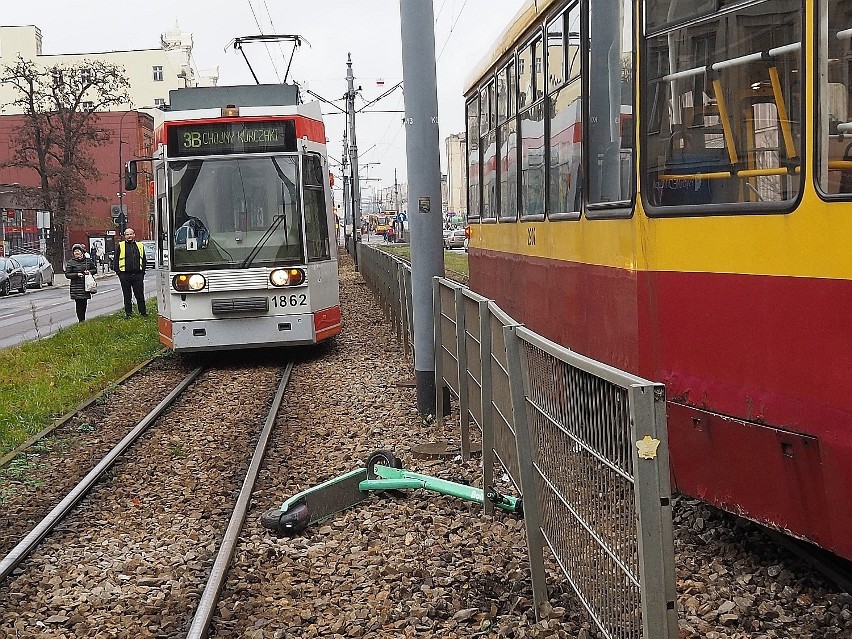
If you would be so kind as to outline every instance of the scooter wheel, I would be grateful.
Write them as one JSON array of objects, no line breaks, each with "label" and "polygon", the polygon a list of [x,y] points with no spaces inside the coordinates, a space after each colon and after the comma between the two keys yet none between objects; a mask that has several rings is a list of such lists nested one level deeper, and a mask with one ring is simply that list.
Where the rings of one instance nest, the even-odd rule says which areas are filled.
[{"label": "scooter wheel", "polygon": [[286,534],[290,535],[297,534],[306,528],[310,521],[310,509],[303,503],[294,506],[287,511],[282,511],[277,509],[269,510],[261,515],[261,524],[266,528],[281,534]]},{"label": "scooter wheel", "polygon": [[402,468],[402,461],[398,458],[388,451],[376,451],[369,456],[366,462],[366,466],[367,478],[372,480],[380,478],[375,471],[376,466],[381,465],[398,469]]}]

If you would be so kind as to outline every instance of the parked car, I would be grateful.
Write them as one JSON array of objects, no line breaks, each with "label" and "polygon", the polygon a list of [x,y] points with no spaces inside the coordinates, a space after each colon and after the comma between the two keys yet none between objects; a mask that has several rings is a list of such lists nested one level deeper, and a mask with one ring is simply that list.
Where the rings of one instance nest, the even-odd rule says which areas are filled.
[{"label": "parked car", "polygon": [[0,296],[7,296],[12,290],[16,290],[21,293],[25,293],[27,288],[27,276],[20,264],[13,257],[0,257]]},{"label": "parked car", "polygon": [[465,229],[454,229],[450,235],[444,238],[444,245],[446,249],[460,248],[464,248],[465,236]]},{"label": "parked car", "polygon": [[155,268],[155,261],[156,249],[154,241],[142,241],[141,243],[144,247],[146,266],[146,268],[150,269]]},{"label": "parked car", "polygon": [[31,288],[40,289],[45,282],[49,286],[54,285],[54,270],[52,265],[46,257],[40,254],[34,253],[30,254],[17,254],[10,256],[20,264],[27,276],[27,285]]}]

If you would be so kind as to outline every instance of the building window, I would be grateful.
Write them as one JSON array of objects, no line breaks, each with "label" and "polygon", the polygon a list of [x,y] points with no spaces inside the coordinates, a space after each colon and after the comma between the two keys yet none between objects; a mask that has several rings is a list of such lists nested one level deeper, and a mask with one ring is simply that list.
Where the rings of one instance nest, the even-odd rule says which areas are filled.
[{"label": "building window", "polygon": [[80,79],[83,84],[91,84],[93,81],[93,77],[91,69],[85,68],[80,70]]},{"label": "building window", "polygon": [[83,101],[81,104],[81,109],[86,112],[90,112],[94,111],[94,103],[90,101]]},{"label": "building window", "polygon": [[152,66],[153,74],[153,81],[163,81],[163,66]]},{"label": "building window", "polygon": [[155,106],[161,109],[165,107],[165,99],[161,98],[155,98],[154,101],[154,106]]},{"label": "building window", "polygon": [[61,70],[55,68],[51,70],[52,79],[54,86],[58,86],[62,85],[63,81],[63,75]]}]

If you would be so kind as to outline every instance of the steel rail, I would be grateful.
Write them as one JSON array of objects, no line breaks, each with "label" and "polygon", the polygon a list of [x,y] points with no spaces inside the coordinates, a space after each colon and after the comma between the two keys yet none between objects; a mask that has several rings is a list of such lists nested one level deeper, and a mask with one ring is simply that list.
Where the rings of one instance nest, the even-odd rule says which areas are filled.
[{"label": "steel rail", "polygon": [[73,508],[89,491],[97,481],[116,461],[186,388],[191,383],[202,373],[206,366],[201,365],[184,378],[167,397],[163,400],[97,464],[75,488],[71,490],[31,532],[24,537],[0,563],[0,582],[2,582],[39,543]]},{"label": "steel rail", "polygon": [[266,451],[271,433],[293,366],[292,361],[286,366],[262,430],[233,512],[206,585],[186,639],[202,639],[206,638],[236,545],[237,539],[242,529],[248,509],[250,500],[261,464]]}]

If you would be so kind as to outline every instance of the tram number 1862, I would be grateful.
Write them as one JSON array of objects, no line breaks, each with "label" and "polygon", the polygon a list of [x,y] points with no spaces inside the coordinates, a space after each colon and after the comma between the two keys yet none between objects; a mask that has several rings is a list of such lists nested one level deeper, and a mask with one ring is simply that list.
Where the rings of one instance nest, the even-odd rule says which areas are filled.
[{"label": "tram number 1862", "polygon": [[299,294],[281,295],[273,296],[272,300],[274,308],[288,308],[308,305],[307,296],[304,292]]}]

